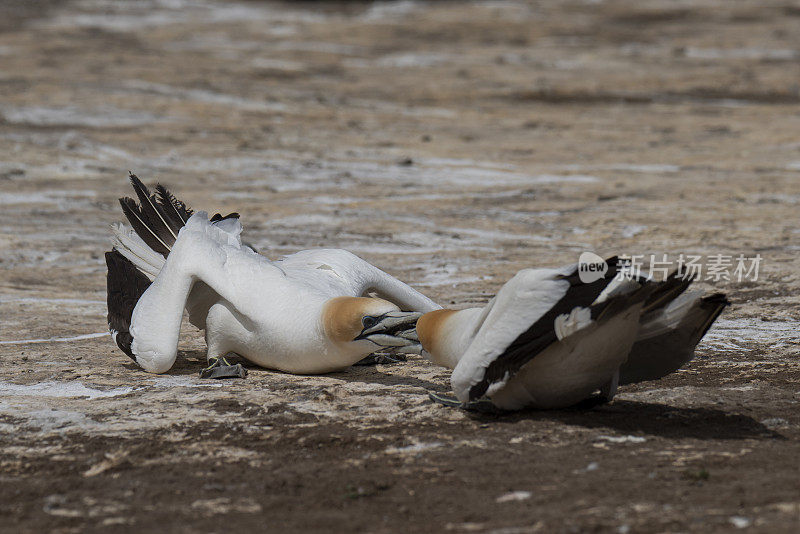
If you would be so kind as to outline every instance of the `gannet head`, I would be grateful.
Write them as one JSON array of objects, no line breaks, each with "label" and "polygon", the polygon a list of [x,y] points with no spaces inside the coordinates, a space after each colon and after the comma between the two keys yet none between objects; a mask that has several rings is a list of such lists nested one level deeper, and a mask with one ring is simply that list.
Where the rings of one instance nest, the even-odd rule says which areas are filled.
[{"label": "gannet head", "polygon": [[449,330],[447,322],[457,311],[448,309],[440,309],[425,314],[418,320],[417,327],[417,333],[421,344],[424,350],[423,355],[427,357],[434,363],[441,366],[453,368],[457,362],[460,355],[451,355],[451,348],[448,344]]},{"label": "gannet head", "polygon": [[404,312],[396,305],[383,299],[363,297],[337,297],[326,302],[323,311],[323,328],[328,338],[337,343],[346,344],[361,348],[365,356],[382,348],[396,348],[418,343],[415,330],[416,321],[423,314],[416,312]]}]

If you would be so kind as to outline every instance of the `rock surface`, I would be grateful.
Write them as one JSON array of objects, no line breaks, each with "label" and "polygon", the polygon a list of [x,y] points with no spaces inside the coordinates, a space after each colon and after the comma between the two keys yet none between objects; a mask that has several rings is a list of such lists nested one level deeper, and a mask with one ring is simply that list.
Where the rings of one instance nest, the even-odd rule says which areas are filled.
[{"label": "rock surface", "polygon": [[[800,10],[790,2],[469,2],[290,3],[201,1],[9,0],[0,4],[0,530],[9,532],[160,531],[191,532],[249,530],[320,532],[707,532],[739,529],[795,533],[800,525],[800,333],[800,211],[800,91]],[[291,376],[251,367],[246,381],[207,382],[196,378],[205,358],[202,337],[187,326],[178,363],[166,376],[147,375],[134,366],[105,335],[105,267],[109,224],[122,218],[115,199],[129,193],[125,175],[130,168],[148,183],[160,180],[196,209],[242,213],[246,239],[270,257],[320,245],[347,248],[454,308],[482,304],[519,268],[572,263],[581,252],[762,257],[758,280],[706,281],[701,286],[725,290],[734,302],[698,349],[698,360],[665,380],[624,388],[612,404],[589,411],[528,412],[507,416],[473,415],[430,403],[426,391],[448,391],[448,373],[419,359],[316,377]]]}]

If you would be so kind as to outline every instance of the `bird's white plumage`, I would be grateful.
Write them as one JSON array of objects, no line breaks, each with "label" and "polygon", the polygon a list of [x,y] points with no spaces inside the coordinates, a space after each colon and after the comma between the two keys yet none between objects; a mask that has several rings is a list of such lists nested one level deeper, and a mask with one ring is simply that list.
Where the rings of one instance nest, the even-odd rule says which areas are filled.
[{"label": "bird's white plumage", "polygon": [[[241,227],[236,218],[210,223],[205,212],[197,212],[182,228],[167,258],[133,310],[130,330],[133,340],[131,347],[138,363],[147,371],[158,373],[168,370],[174,364],[183,309],[189,309],[191,322],[205,326],[209,357],[235,352],[260,365],[294,373],[320,373],[347,367],[380,347],[368,339],[342,343],[330,338],[322,321],[326,303],[337,297],[359,297],[372,290],[390,301],[371,299],[365,303],[382,313],[400,309],[425,312],[440,308],[434,302],[355,255],[341,250],[302,251],[277,261],[271,261],[240,242]],[[142,270],[153,268],[153,258],[130,249],[142,245],[129,235],[117,231],[116,244]]]}]

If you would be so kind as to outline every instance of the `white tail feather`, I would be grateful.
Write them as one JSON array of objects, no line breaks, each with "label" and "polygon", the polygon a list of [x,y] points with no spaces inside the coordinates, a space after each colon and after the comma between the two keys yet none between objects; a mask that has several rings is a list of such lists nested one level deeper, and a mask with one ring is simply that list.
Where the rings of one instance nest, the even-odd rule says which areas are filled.
[{"label": "white tail feather", "polygon": [[164,257],[154,251],[131,229],[120,223],[112,225],[113,236],[112,241],[113,247],[129,260],[141,271],[148,276],[151,280],[155,278],[165,262]]}]

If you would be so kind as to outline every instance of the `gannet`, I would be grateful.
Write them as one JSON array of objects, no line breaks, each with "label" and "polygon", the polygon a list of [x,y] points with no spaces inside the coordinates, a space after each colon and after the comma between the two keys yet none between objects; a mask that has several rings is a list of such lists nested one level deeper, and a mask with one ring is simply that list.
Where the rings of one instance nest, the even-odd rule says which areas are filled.
[{"label": "gannet", "polygon": [[458,401],[435,395],[431,397],[446,404],[464,406],[489,400],[493,406],[505,410],[528,408],[552,409],[573,406],[599,392],[598,398],[607,401],[613,398],[618,385],[659,378],[676,370],[693,357],[695,346],[729,302],[721,293],[702,298],[699,292],[685,292],[692,281],[674,273],[661,283],[641,277],[623,276],[617,258],[610,258],[606,275],[590,283],[580,282],[577,264],[559,269],[524,269],[509,280],[485,307],[461,310],[441,309],[426,313],[417,322],[417,333],[426,357],[436,364],[453,369],[450,382]]},{"label": "gannet", "polygon": [[190,322],[205,332],[209,365],[205,373],[214,377],[243,376],[242,366],[230,366],[224,357],[232,352],[262,367],[293,373],[314,374],[340,370],[381,349],[412,352],[421,351],[414,329],[415,321],[424,313],[441,308],[435,302],[352,253],[336,249],[304,250],[273,262],[240,241],[242,229],[238,214],[208,216],[202,211],[195,213],[159,184],[154,196],[133,173],[129,177],[140,204],[128,197],[119,200],[132,229],[120,223],[113,226],[113,251],[107,252],[108,324],[116,345],[148,373],[164,373],[172,367],[176,357],[183,310],[188,311]]}]

